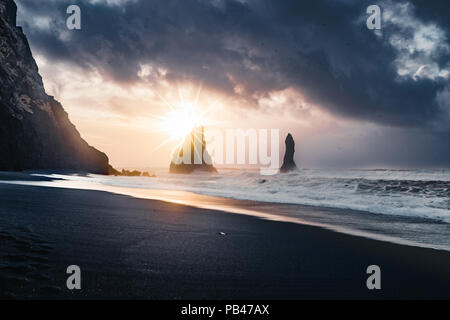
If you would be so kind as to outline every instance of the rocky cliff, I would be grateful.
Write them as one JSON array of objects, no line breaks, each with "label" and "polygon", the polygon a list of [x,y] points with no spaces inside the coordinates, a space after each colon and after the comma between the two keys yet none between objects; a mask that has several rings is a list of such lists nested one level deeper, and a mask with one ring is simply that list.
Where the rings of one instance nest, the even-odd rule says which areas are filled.
[{"label": "rocky cliff", "polygon": [[297,169],[294,159],[295,147],[295,143],[293,138],[291,134],[289,133],[286,138],[285,141],[286,150],[285,152],[283,164],[281,168],[280,167],[280,172],[284,173],[293,170]]},{"label": "rocky cliff", "polygon": [[38,68],[32,54],[26,38],[21,28],[16,26],[16,18],[17,8],[13,0],[0,0],[0,170],[51,169],[64,169],[85,171],[93,173],[108,174],[108,159],[105,154],[88,145],[81,137],[75,126],[71,123],[61,104],[45,93],[42,80],[38,72]]},{"label": "rocky cliff", "polygon": [[206,144],[203,127],[197,127],[189,134],[187,136],[184,142],[174,153],[170,166],[170,173],[181,173],[185,174],[194,172],[195,171],[217,172],[216,168],[212,164],[212,160],[206,148]]}]

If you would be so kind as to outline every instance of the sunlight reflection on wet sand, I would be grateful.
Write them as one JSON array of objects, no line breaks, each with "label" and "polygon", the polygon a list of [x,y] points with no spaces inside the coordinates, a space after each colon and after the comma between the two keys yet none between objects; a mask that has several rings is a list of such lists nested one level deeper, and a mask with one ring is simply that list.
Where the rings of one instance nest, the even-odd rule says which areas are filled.
[{"label": "sunlight reflection on wet sand", "polygon": [[[300,206],[274,204],[272,203],[264,203],[246,200],[239,200],[202,195],[186,191],[170,190],[144,189],[127,187],[111,186],[95,182],[68,180],[56,180],[54,181],[0,181],[1,183],[71,189],[83,190],[102,191],[136,198],[162,201],[209,210],[222,211],[231,213],[247,215],[271,221],[294,223],[317,227],[341,233],[383,241],[405,245],[416,246],[439,249],[445,249],[447,248],[434,247],[395,237],[371,233],[340,226],[307,221],[297,217],[287,216],[294,210],[298,211]],[[328,210],[325,208],[317,208],[305,206],[301,206],[303,211],[313,211]],[[277,214],[270,213],[277,212]]]}]

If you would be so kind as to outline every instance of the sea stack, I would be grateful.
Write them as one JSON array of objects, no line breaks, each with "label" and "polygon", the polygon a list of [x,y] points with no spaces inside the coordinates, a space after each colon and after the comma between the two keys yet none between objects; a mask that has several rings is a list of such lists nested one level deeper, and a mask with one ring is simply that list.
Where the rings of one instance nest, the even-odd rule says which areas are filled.
[{"label": "sea stack", "polygon": [[204,127],[198,127],[193,129],[191,133],[187,135],[184,142],[175,152],[172,160],[170,164],[170,173],[180,173],[184,174],[191,173],[195,171],[217,172],[216,168],[212,164],[212,160],[206,148],[206,143],[204,135]]},{"label": "sea stack", "polygon": [[294,139],[290,133],[288,133],[287,138],[286,136],[285,143],[286,149],[282,166],[280,169],[280,173],[285,173],[297,169],[296,165],[294,161],[295,145]]},{"label": "sea stack", "polygon": [[16,26],[17,7],[13,0],[0,0],[0,166],[0,170],[13,171],[19,171],[29,169],[56,169],[71,170],[102,174],[108,174],[108,157],[103,153],[88,145],[86,141],[81,138],[80,134],[70,121],[67,114],[59,102],[45,92],[42,79],[38,72],[38,67],[33,57],[27,40],[21,28]]}]

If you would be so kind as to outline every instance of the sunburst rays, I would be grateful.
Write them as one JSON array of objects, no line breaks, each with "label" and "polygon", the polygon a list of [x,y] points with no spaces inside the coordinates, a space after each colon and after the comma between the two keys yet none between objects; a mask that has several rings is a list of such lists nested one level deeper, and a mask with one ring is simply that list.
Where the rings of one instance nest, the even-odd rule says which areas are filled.
[{"label": "sunburst rays", "polygon": [[[166,133],[168,137],[159,143],[152,151],[156,151],[167,145],[174,145],[178,146],[183,143],[187,135],[195,128],[200,126],[209,127],[218,125],[220,121],[213,120],[210,116],[211,111],[217,106],[217,100],[211,101],[206,104],[199,105],[204,84],[200,83],[196,89],[193,99],[186,99],[181,86],[177,85],[178,102],[170,101],[159,92],[155,90],[155,93],[168,110],[165,114],[158,116],[151,117],[153,123],[152,130],[153,131]],[[199,138],[194,135],[195,139]]]}]

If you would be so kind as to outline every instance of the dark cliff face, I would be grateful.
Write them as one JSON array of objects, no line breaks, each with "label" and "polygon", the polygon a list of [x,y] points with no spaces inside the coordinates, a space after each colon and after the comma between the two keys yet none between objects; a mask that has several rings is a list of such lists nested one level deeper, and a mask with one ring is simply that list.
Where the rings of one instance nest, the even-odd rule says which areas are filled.
[{"label": "dark cliff face", "polygon": [[53,169],[60,169],[77,170],[103,174],[108,174],[108,159],[105,154],[88,145],[81,137],[75,126],[71,123],[61,104],[45,93],[42,80],[28,44],[27,40],[20,27],[16,27],[16,14],[17,8],[13,0],[0,0],[0,170]]},{"label": "dark cliff face", "polygon": [[297,169],[296,165],[294,161],[295,143],[293,138],[291,134],[289,133],[286,138],[285,140],[286,150],[285,152],[283,164],[279,171],[282,172],[282,173]]}]

